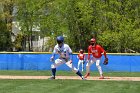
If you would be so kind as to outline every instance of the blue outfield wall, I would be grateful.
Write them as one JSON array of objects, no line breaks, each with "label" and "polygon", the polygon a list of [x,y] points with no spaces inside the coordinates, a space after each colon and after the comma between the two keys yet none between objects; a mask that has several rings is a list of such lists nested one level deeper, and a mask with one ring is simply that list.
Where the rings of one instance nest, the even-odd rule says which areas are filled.
[{"label": "blue outfield wall", "polygon": [[[0,53],[0,70],[50,70],[51,64],[50,60],[51,54],[47,53],[29,53]],[[109,59],[109,64],[107,65],[103,65],[104,55],[101,60],[101,64],[103,71],[112,71],[116,72],[116,71],[133,72],[140,72],[140,55],[122,54],[107,54],[107,55]],[[77,66],[78,61],[77,57],[77,54],[73,54],[72,56],[73,64],[76,68]],[[64,64],[57,68],[57,70],[71,70]],[[98,71],[94,63],[91,67],[91,71]],[[84,69],[86,66],[86,64],[84,64]]]}]

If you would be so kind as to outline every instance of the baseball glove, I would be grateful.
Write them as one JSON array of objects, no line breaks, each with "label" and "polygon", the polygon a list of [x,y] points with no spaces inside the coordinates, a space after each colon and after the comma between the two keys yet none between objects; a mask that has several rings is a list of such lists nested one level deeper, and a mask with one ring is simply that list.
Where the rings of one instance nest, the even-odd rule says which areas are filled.
[{"label": "baseball glove", "polygon": [[102,63],[105,65],[109,64],[108,63],[108,58],[105,58],[104,62]]}]

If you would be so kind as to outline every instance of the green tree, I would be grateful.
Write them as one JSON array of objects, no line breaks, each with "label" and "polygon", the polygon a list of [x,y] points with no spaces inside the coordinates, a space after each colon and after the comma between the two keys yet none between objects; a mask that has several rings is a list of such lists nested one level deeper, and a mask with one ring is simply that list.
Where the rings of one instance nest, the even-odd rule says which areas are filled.
[{"label": "green tree", "polygon": [[13,15],[12,17],[13,7],[13,2],[15,1],[11,0],[2,0],[4,1],[0,1],[0,10],[1,8],[0,13],[1,13],[0,16],[0,31],[1,29],[0,34],[0,51],[12,51],[12,42],[11,38],[12,32],[12,19]]}]

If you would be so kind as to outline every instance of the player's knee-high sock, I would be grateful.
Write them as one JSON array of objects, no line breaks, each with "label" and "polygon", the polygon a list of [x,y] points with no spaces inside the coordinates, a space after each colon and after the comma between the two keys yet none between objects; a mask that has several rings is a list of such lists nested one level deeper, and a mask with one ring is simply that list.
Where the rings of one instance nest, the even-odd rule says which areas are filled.
[{"label": "player's knee-high sock", "polygon": [[83,76],[80,71],[77,71],[77,73],[75,73],[81,77]]},{"label": "player's knee-high sock", "polygon": [[52,76],[55,77],[56,72],[56,68],[52,68]]}]

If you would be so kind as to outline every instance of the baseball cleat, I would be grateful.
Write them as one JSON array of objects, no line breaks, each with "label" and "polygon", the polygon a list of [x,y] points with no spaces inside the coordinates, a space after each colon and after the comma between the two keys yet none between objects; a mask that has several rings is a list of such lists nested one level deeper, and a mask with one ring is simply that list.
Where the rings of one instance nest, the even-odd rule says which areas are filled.
[{"label": "baseball cleat", "polygon": [[82,78],[82,80],[87,80],[84,78]]},{"label": "baseball cleat", "polygon": [[52,76],[51,75],[50,80],[54,80],[55,78],[56,77]]},{"label": "baseball cleat", "polygon": [[87,80],[83,77],[85,76],[82,76],[82,80]]},{"label": "baseball cleat", "polygon": [[83,77],[86,78],[91,75],[90,74],[90,73],[88,73]]},{"label": "baseball cleat", "polygon": [[98,79],[105,79],[104,76],[102,76]]}]

